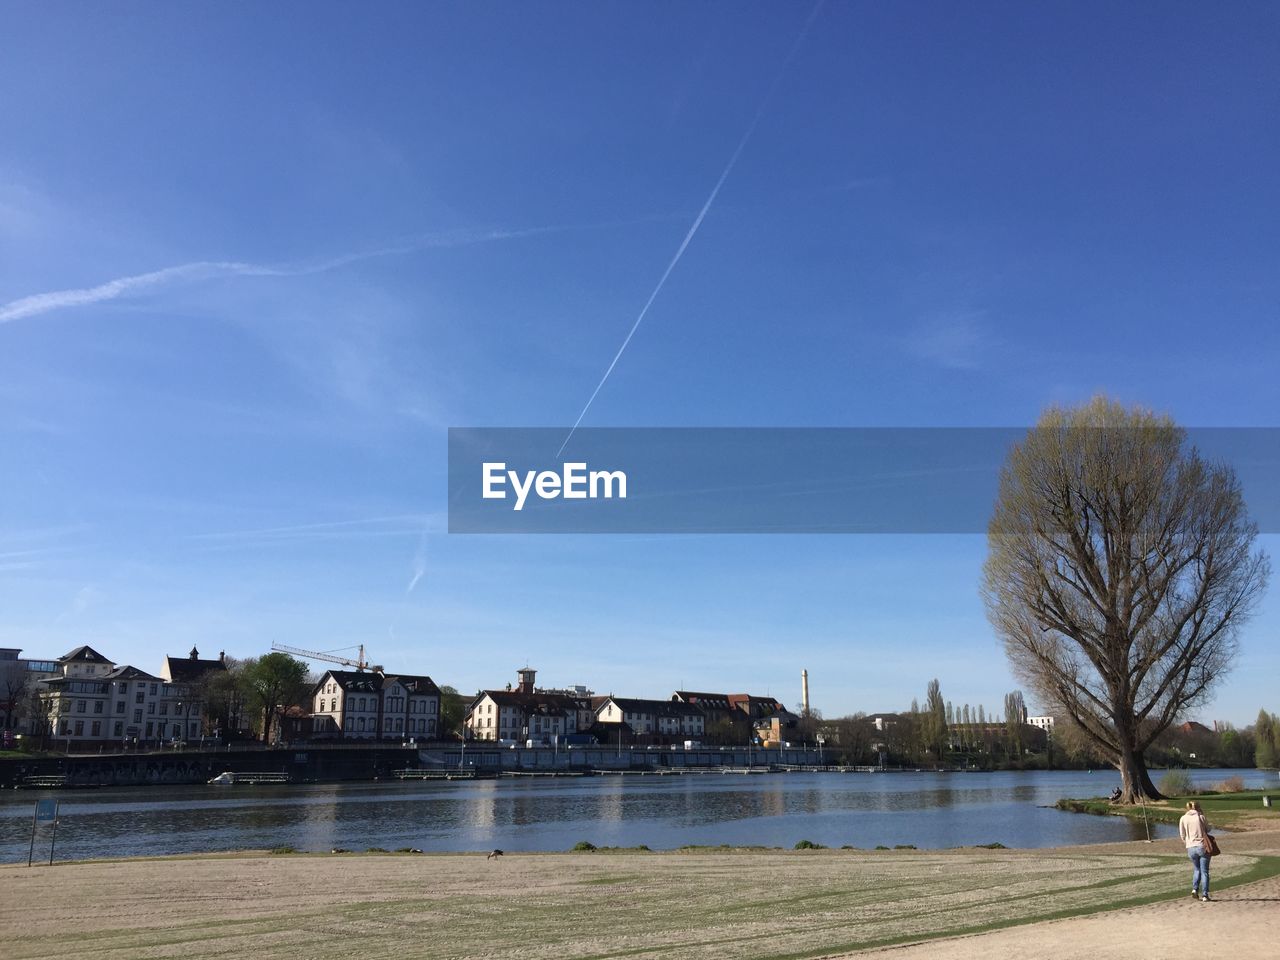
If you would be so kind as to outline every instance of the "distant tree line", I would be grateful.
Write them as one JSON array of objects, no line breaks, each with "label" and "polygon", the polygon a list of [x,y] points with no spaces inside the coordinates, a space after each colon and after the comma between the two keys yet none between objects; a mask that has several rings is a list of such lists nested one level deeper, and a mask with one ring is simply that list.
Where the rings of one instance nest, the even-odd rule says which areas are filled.
[{"label": "distant tree line", "polygon": [[[829,763],[915,767],[960,767],[986,769],[1101,768],[1111,765],[1101,750],[1065,718],[1057,718],[1052,735],[1028,723],[1024,695],[1015,689],[1004,696],[1002,713],[966,703],[957,706],[943,697],[938,679],[929,682],[923,704],[917,699],[902,713],[869,714],[862,712],[827,720],[818,718],[802,728],[802,738],[811,745],[821,733]],[[1240,730],[1227,723],[1209,729],[1195,722],[1169,727],[1148,752],[1148,759],[1156,767],[1184,767],[1275,768],[1280,765],[1280,717],[1262,710],[1255,724]]]}]

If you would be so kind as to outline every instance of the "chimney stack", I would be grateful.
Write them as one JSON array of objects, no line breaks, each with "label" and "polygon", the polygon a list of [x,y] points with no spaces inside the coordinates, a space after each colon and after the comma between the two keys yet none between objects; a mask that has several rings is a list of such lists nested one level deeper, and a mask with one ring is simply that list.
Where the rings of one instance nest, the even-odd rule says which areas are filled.
[{"label": "chimney stack", "polygon": [[802,716],[807,717],[810,715],[810,710],[809,687],[807,669],[802,669]]}]

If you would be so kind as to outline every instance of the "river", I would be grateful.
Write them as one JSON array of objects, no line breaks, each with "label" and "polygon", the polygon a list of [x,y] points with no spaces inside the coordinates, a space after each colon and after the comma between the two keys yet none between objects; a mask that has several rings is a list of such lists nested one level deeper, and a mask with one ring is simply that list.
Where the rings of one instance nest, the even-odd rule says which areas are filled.
[{"label": "river", "polygon": [[[1042,847],[1145,838],[1142,821],[1064,813],[1050,808],[1058,798],[1106,795],[1119,781],[1114,771],[914,773],[910,772],[654,776],[599,776],[586,778],[354,783],[272,786],[188,786],[62,791],[57,838],[57,859],[168,854],[291,846],[304,851],[411,847],[427,851],[566,850],[582,839],[599,846],[756,845],[790,847],[802,838],[831,847],[911,844],[923,849],[996,843],[1011,847]],[[34,801],[53,792],[9,791],[0,799],[0,861],[13,862],[27,858]],[[1204,787],[1236,774],[1251,788],[1280,784],[1275,771],[1192,771],[1193,781]],[[1153,838],[1176,836],[1173,826],[1151,823]],[[42,825],[36,849],[48,856],[49,825]]]}]

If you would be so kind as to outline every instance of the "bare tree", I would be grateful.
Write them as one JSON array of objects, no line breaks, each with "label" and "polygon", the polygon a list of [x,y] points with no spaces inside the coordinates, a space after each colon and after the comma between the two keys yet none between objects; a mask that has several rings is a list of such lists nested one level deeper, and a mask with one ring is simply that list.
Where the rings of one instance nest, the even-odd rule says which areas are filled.
[{"label": "bare tree", "polygon": [[1233,662],[1239,632],[1264,590],[1270,567],[1265,554],[1253,550],[1257,529],[1249,520],[1236,476],[1229,466],[1205,462],[1171,419],[1097,398],[1081,409],[1050,409],[1011,454],[1002,472],[997,506],[989,528],[989,550],[983,590],[990,620],[1003,641],[1015,674],[1037,691],[1042,701],[1075,725],[1120,770],[1124,800],[1160,796],[1147,773],[1144,751],[1185,709],[1200,702]]},{"label": "bare tree", "polygon": [[846,764],[863,764],[870,755],[876,732],[874,727],[864,713],[859,712],[852,715],[827,721],[823,725],[823,731],[827,739],[829,753]]},{"label": "bare tree", "polygon": [[29,673],[24,662],[16,660],[0,662],[0,728],[7,730],[16,729],[26,706]]},{"label": "bare tree", "polygon": [[204,732],[209,735],[233,740],[244,724],[244,698],[242,688],[243,662],[228,656],[225,661],[225,669],[211,671],[202,675],[200,692],[204,705]]}]

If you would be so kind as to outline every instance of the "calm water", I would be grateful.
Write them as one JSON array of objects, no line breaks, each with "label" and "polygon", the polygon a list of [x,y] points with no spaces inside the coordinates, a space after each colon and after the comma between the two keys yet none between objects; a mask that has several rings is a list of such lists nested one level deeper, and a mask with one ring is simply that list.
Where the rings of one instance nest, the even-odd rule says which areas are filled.
[{"label": "calm water", "polygon": [[[1013,847],[1037,847],[1143,838],[1143,826],[1124,819],[1071,814],[1045,808],[1061,797],[1106,795],[1120,781],[1110,772],[935,773],[716,775],[396,783],[364,783],[273,787],[195,786],[62,792],[57,859],[212,851],[290,845],[302,850],[416,847],[425,850],[565,850],[581,839],[602,845],[672,848],[687,844],[791,846],[801,838],[831,846],[913,845],[934,848],[997,842]],[[11,863],[27,856],[34,799],[53,793],[9,790],[0,800],[0,860]],[[1276,773],[1247,770],[1193,773],[1195,781],[1206,785],[1238,773],[1250,787],[1280,785]],[[1152,837],[1176,836],[1173,826],[1152,824]]]}]

